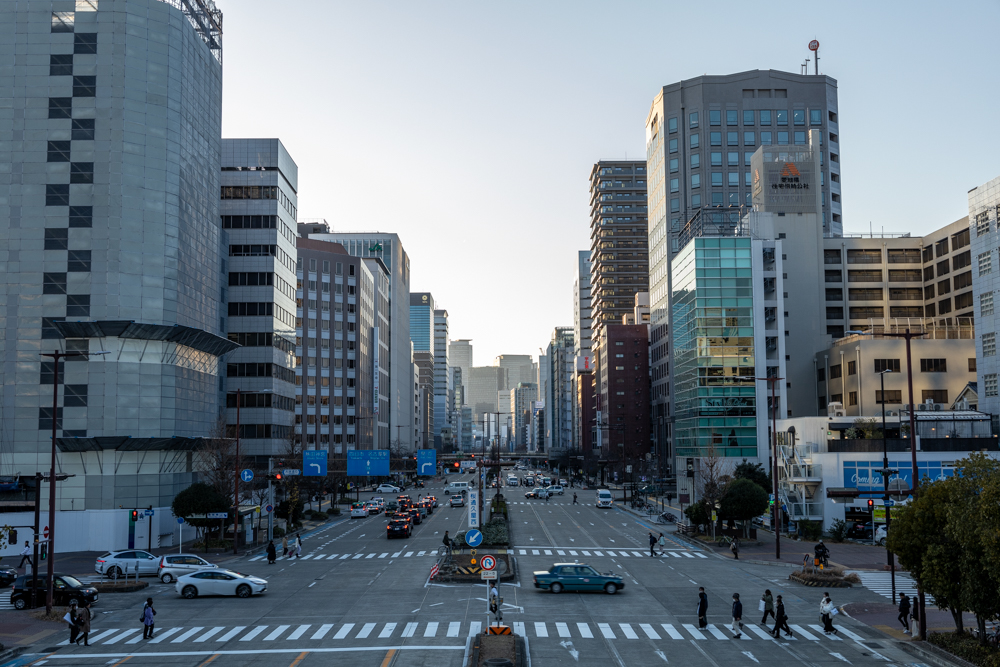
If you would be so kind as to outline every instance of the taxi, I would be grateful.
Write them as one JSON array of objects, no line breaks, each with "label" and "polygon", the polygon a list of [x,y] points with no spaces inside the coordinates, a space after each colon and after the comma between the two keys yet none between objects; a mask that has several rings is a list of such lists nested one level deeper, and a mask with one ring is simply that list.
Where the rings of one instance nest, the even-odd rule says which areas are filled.
[{"label": "taxi", "polygon": [[623,578],[613,573],[600,573],[592,567],[578,562],[572,563],[557,563],[552,566],[549,571],[534,571],[533,576],[534,587],[557,594],[564,590],[573,591],[590,591],[595,592],[602,591],[612,596],[625,587]]}]

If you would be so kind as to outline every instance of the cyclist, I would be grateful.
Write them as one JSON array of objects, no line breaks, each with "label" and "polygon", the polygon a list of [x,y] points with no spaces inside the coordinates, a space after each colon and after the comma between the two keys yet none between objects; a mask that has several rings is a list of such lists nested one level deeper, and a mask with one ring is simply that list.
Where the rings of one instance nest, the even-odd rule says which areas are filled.
[{"label": "cyclist", "polygon": [[451,548],[451,542],[448,531],[445,531],[444,536],[442,542],[447,551],[450,552]]},{"label": "cyclist", "polygon": [[815,559],[815,564],[819,565],[820,563],[827,564],[829,556],[829,551],[821,539],[814,549]]}]

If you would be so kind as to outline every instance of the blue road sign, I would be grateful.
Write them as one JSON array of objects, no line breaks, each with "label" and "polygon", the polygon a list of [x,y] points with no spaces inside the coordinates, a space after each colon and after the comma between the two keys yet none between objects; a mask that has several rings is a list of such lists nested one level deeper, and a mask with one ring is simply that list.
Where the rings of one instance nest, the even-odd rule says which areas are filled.
[{"label": "blue road sign", "polygon": [[145,509],[147,510],[144,510],[144,515],[148,517],[150,517],[154,515],[154,510],[149,509]]},{"label": "blue road sign", "polygon": [[888,499],[883,501],[885,507],[890,507],[894,506],[894,501],[891,499]]},{"label": "blue road sign", "polygon": [[243,469],[240,474],[240,479],[244,482],[248,482],[252,481],[254,477],[254,472],[250,469]]},{"label": "blue road sign", "polygon": [[417,461],[418,475],[433,476],[436,472],[436,450],[432,449],[417,449]]},{"label": "blue road sign", "polygon": [[470,529],[465,534],[465,540],[468,545],[473,548],[477,547],[483,542],[483,536],[480,530]]},{"label": "blue road sign", "polygon": [[273,506],[269,504],[265,506],[265,510],[268,514],[269,513],[273,512]]},{"label": "blue road sign", "polygon": [[184,522],[184,518],[182,517],[177,517],[177,520],[178,524],[183,524]]},{"label": "blue road sign", "polygon": [[320,449],[318,450],[307,450],[303,451],[303,476],[327,476],[328,451]]},{"label": "blue road sign", "polygon": [[348,457],[347,466],[347,476],[388,476],[390,472],[390,450],[349,450],[347,453]]}]

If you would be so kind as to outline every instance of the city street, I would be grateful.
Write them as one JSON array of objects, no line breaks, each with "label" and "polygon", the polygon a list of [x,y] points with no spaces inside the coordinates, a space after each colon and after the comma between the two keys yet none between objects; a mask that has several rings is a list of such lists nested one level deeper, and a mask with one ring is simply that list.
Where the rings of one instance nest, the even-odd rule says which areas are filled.
[{"label": "city street", "polygon": [[[504,621],[527,639],[530,658],[535,665],[761,664],[778,659],[787,665],[908,664],[913,660],[871,629],[838,615],[839,636],[823,635],[817,610],[822,591],[788,583],[786,567],[735,563],[668,534],[667,556],[649,557],[647,523],[620,509],[598,510],[593,505],[593,491],[577,491],[581,505],[572,505],[572,491],[549,500],[524,501],[522,488],[508,489],[519,577],[515,584],[500,584]],[[406,539],[386,541],[384,516],[342,521],[315,531],[305,539],[302,558],[269,565],[259,554],[234,561],[229,567],[268,579],[267,593],[249,599],[213,598],[182,599],[172,587],[154,581],[145,593],[103,596],[96,608],[90,648],[62,646],[20,658],[17,664],[103,665],[127,658],[136,665],[327,665],[336,653],[351,657],[344,664],[370,666],[463,665],[468,637],[487,624],[485,585],[431,583],[427,580],[445,529],[453,535],[466,529],[466,509],[448,507],[441,487],[416,490],[436,495],[441,506]],[[623,576],[626,588],[617,594],[564,592],[558,595],[534,589],[531,572],[574,559]],[[795,639],[775,641],[762,631],[757,603],[764,589],[783,595]],[[143,640],[137,619],[146,595],[153,595],[157,612],[155,639]],[[745,610],[743,638],[735,641],[729,627],[733,592],[740,592]],[[830,591],[836,604],[884,599],[864,588]],[[705,586],[709,597],[709,627],[699,631],[695,612],[698,586]]]}]

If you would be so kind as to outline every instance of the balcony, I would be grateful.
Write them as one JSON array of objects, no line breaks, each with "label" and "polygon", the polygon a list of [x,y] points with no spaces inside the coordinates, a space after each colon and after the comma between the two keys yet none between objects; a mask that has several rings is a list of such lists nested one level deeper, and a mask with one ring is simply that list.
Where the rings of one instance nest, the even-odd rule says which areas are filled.
[{"label": "balcony", "polygon": [[817,520],[822,521],[824,517],[824,510],[823,503],[803,502],[786,502],[786,509],[791,520]]},{"label": "balcony", "polygon": [[821,465],[817,464],[793,464],[786,467],[786,472],[788,481],[794,484],[809,485],[819,485],[822,481]]}]

